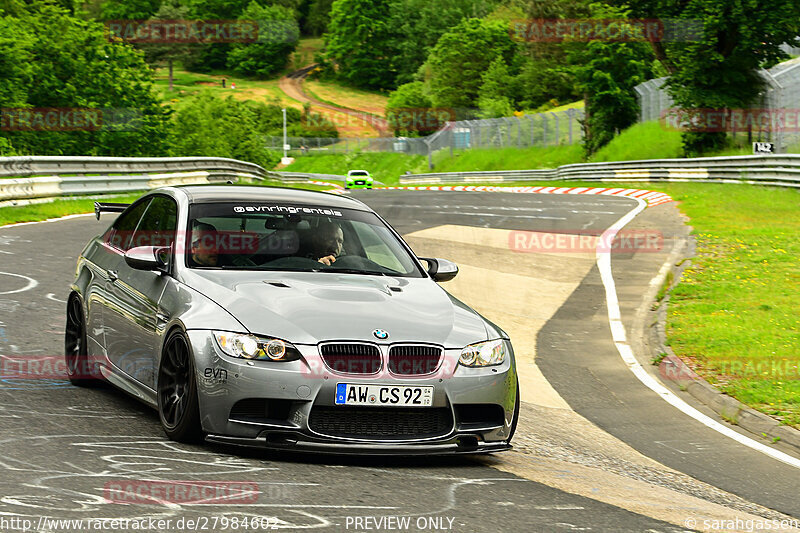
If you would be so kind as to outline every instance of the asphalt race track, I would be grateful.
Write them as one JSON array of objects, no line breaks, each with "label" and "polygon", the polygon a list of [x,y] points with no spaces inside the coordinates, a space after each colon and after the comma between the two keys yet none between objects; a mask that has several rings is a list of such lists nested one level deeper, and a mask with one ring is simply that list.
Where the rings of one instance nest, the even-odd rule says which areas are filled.
[{"label": "asphalt race track", "polygon": [[[330,531],[552,532],[557,531],[670,532],[693,530],[747,530],[746,526],[709,528],[703,519],[784,520],[800,517],[800,470],[746,447],[698,423],[661,400],[634,377],[617,354],[609,332],[603,287],[591,254],[516,253],[498,246],[508,231],[564,232],[605,229],[637,206],[629,198],[567,195],[386,191],[355,193],[399,229],[420,256],[437,251],[463,266],[452,293],[508,329],[530,378],[513,451],[482,458],[381,459],[327,457],[176,444],[165,438],[155,412],[110,387],[78,388],[60,379],[0,379],[0,531],[79,531],[93,519],[116,518],[145,520],[144,531],[261,531],[263,526]],[[34,358],[62,353],[66,293],[82,246],[114,220],[108,214],[99,223],[89,216],[0,229],[0,355]],[[144,481],[243,482],[258,488],[247,502],[126,504],[106,499],[110,487]],[[659,253],[622,253],[611,258],[624,322],[629,330],[643,293],[668,253],[667,246]],[[645,210],[630,225],[662,231],[667,244],[683,229],[672,203]],[[516,284],[509,296],[498,296],[510,279]],[[514,305],[530,307],[530,318],[510,309]],[[259,517],[258,527],[233,521]],[[75,523],[52,523],[48,520],[83,520]],[[149,519],[170,520],[156,526]]]}]

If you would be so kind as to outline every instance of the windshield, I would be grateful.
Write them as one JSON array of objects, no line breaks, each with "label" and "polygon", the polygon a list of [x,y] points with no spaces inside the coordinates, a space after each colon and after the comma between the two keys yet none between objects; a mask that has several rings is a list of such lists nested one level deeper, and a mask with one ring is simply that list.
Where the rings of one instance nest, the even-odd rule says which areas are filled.
[{"label": "windshield", "polygon": [[389,228],[373,213],[347,209],[312,206],[259,203],[214,203],[193,205],[190,209],[186,247],[188,251],[186,263],[189,268],[209,269],[254,270],[304,272],[324,272],[411,277],[423,277],[423,274],[410,254]]}]

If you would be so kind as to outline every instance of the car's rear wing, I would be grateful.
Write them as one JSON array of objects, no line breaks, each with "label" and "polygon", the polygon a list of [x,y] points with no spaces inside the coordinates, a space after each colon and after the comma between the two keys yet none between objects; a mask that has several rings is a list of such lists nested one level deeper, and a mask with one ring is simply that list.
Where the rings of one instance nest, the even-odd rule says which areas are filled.
[{"label": "car's rear wing", "polygon": [[113,212],[117,213],[122,212],[132,204],[122,203],[112,203],[94,202],[94,209],[96,217],[99,221],[101,213]]}]

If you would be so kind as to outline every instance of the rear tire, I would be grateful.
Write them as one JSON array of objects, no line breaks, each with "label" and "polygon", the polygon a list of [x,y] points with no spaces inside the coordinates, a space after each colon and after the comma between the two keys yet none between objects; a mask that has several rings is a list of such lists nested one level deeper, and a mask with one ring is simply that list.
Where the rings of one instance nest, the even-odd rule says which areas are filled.
[{"label": "rear tire", "polygon": [[194,361],[189,341],[181,330],[174,330],[168,337],[165,343],[158,374],[157,394],[159,418],[166,434],[170,439],[180,442],[191,443],[201,441],[203,436],[200,420]]},{"label": "rear tire", "polygon": [[98,380],[90,368],[87,347],[87,335],[82,304],[79,298],[74,295],[68,299],[65,332],[65,360],[68,378],[72,385],[79,386],[87,386],[96,385]]}]

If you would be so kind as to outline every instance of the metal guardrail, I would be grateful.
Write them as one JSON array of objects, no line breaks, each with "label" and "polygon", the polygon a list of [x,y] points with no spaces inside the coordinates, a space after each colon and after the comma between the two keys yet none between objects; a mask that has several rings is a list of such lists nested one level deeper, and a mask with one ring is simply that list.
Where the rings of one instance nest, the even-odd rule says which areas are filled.
[{"label": "metal guardrail", "polygon": [[[306,181],[310,180],[323,181],[346,182],[346,175],[330,174],[319,173],[297,172],[271,171],[269,174],[282,181]],[[374,179],[374,185],[384,185],[384,183]]]},{"label": "metal guardrail", "polygon": [[258,165],[233,159],[204,157],[156,158],[68,157],[54,156],[26,156],[22,157],[0,157],[0,202],[74,195],[106,194],[137,191],[172,185],[201,184],[249,179],[262,180],[267,177],[276,177]]},{"label": "metal guardrail", "polygon": [[318,173],[295,172],[273,171],[270,173],[286,181],[304,181],[309,179],[318,180],[328,180],[345,182],[346,176],[344,175]]},{"label": "metal guardrail", "polygon": [[400,183],[404,185],[442,183],[497,182],[522,181],[564,181],[569,180],[592,181],[697,181],[723,183],[744,183],[792,187],[800,187],[800,154],[783,154],[766,156],[740,156],[676,159],[645,160],[599,163],[585,163],[564,165],[554,169],[433,173],[400,176]]}]

